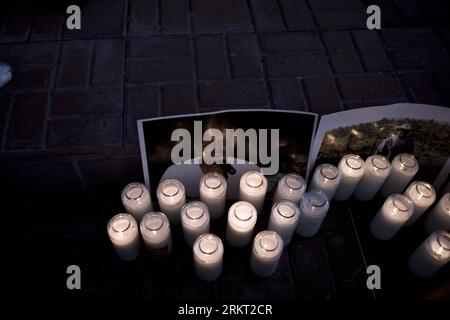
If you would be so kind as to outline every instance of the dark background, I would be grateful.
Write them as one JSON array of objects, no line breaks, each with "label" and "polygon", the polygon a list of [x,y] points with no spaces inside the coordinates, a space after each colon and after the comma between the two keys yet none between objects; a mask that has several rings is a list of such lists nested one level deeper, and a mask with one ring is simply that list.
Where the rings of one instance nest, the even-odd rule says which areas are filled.
[{"label": "dark background", "polygon": [[[85,0],[82,9],[82,30],[65,30],[65,10],[61,5],[18,0],[5,6],[3,0],[0,12],[0,60],[10,63],[14,70],[14,79],[0,91],[0,174],[2,185],[2,215],[6,241],[2,288],[10,297],[47,298],[192,298],[215,299],[236,298],[297,299],[371,299],[376,298],[365,286],[365,266],[372,263],[380,264],[382,271],[382,290],[376,292],[377,299],[401,298],[449,297],[448,268],[429,280],[421,281],[411,276],[406,266],[406,257],[424,238],[421,221],[386,244],[374,240],[367,232],[368,222],[381,205],[381,198],[369,203],[334,204],[322,230],[312,239],[296,238],[283,255],[278,273],[268,279],[259,279],[250,274],[247,253],[226,248],[224,272],[219,280],[206,284],[195,279],[189,250],[181,242],[177,231],[173,259],[160,264],[148,261],[144,255],[135,264],[117,261],[106,235],[105,224],[111,216],[121,211],[120,190],[130,181],[143,181],[137,141],[136,119],[158,116],[237,108],[272,108],[302,110],[323,114],[354,108],[399,102],[414,102],[450,106],[450,64],[450,13],[448,0],[231,0]],[[81,265],[83,290],[74,293],[65,289],[66,267],[71,264]],[[367,30],[365,8],[370,4],[379,4],[382,15],[382,30]],[[214,229],[223,232],[220,223]]]}]

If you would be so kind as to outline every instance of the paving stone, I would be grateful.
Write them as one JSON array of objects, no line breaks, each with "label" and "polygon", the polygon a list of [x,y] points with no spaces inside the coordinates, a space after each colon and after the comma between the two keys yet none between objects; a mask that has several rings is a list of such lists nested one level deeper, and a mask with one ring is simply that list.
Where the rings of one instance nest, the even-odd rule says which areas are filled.
[{"label": "paving stone", "polygon": [[251,0],[250,2],[257,30],[260,31],[280,31],[284,30],[284,24],[282,15],[280,9],[276,0]]},{"label": "paving stone", "polygon": [[350,33],[346,32],[324,32],[323,35],[324,41],[329,53],[333,70],[337,73],[341,73],[362,72],[363,68],[361,64],[356,50],[353,45]]},{"label": "paving stone", "polygon": [[174,85],[167,85],[163,86],[162,91],[162,111],[164,115],[191,114],[196,112],[196,90],[194,84],[178,84]]},{"label": "paving stone", "polygon": [[78,41],[64,42],[61,47],[60,60],[56,80],[56,85],[59,87],[84,86],[88,83],[92,42],[88,41]]},{"label": "paving stone", "polygon": [[55,63],[56,59],[57,49],[57,44],[52,42],[53,43],[38,42],[40,43],[9,44],[3,45],[0,46],[0,56],[2,61],[6,61],[14,67],[19,66],[25,66],[36,65],[51,64]]},{"label": "paving stone", "polygon": [[30,39],[35,40],[55,40],[60,38],[60,33],[63,26],[63,22],[65,22],[65,17],[63,14],[65,11],[54,8],[43,7],[35,8],[35,15],[33,25],[31,30]]},{"label": "paving stone", "polygon": [[429,73],[415,73],[413,74],[406,74],[402,76],[412,95],[416,103],[420,103],[436,105],[446,105],[446,104],[437,87],[435,82],[432,77]]},{"label": "paving stone", "polygon": [[388,72],[393,70],[393,66],[389,59],[381,41],[377,33],[369,30],[356,30],[352,32],[355,43],[358,50],[364,66],[368,72]]},{"label": "paving stone", "polygon": [[91,81],[93,85],[118,85],[123,83],[124,75],[125,51],[125,41],[117,39],[107,39],[95,41],[94,62],[92,72]]},{"label": "paving stone", "polygon": [[128,55],[129,58],[160,58],[190,56],[191,47],[189,37],[185,36],[163,36],[161,37],[147,37],[131,38],[129,42]]},{"label": "paving stone", "polygon": [[9,112],[10,114],[11,103],[12,99],[10,95],[1,95],[0,98],[0,146],[3,147],[3,140],[6,135],[7,131],[7,127]]},{"label": "paving stone", "polygon": [[132,60],[128,62],[127,71],[127,83],[142,83],[153,82],[176,81],[193,80],[193,66],[191,60],[187,59],[180,59],[176,58],[174,59]]},{"label": "paving stone", "polygon": [[18,91],[34,89],[43,89],[47,88],[50,83],[52,75],[52,67],[34,67],[23,69],[19,67],[13,70],[13,77],[11,81],[4,87],[4,90],[9,90],[13,91],[18,90]]},{"label": "paving stone", "polygon": [[149,118],[158,116],[160,107],[158,100],[158,89],[156,86],[142,85],[129,87],[127,89],[126,120],[127,129],[126,130],[126,137],[128,141],[136,141],[138,137],[136,120],[140,119]]},{"label": "paving stone", "polygon": [[101,15],[92,17],[86,16],[82,21],[82,28],[70,30],[64,25],[62,31],[62,39],[90,39],[107,38],[120,37],[124,35],[124,21],[123,16],[108,16]]},{"label": "paving stone", "polygon": [[186,0],[168,0],[164,1],[161,1],[161,14],[162,33],[182,33],[189,32],[190,27],[189,24],[189,2]]},{"label": "paving stone", "polygon": [[227,58],[226,45],[226,39],[222,36],[200,36],[195,38],[195,42],[197,59],[197,75],[199,80],[215,80],[226,79],[230,77],[230,72]]},{"label": "paving stone", "polygon": [[293,51],[297,52],[307,52],[324,51],[320,42],[320,38],[317,33],[307,32],[293,32],[291,33],[280,33],[264,34],[260,35],[261,47],[263,52],[289,52]]},{"label": "paving stone", "polygon": [[310,5],[313,10],[320,9],[333,9],[352,8],[361,8],[363,7],[363,3],[359,0],[312,0],[314,1],[309,1]]},{"label": "paving stone", "polygon": [[331,73],[330,67],[328,63],[328,58],[325,54],[319,53],[304,53],[301,52],[297,53],[290,53],[286,54],[282,53],[270,54],[265,55],[264,59],[266,63],[267,70],[270,77],[278,77],[299,76],[299,77],[311,75],[325,75]]},{"label": "paving stone", "polygon": [[28,36],[29,30],[33,20],[33,9],[29,7],[25,7],[18,3],[16,4],[9,4],[4,6],[0,15],[4,17],[3,25],[0,29],[0,43],[5,42],[21,42],[26,40]]},{"label": "paving stone", "polygon": [[441,48],[416,48],[414,51],[407,49],[395,51],[391,53],[396,66],[396,69],[404,71],[421,70],[446,69],[450,69],[450,60],[449,55],[447,49]]},{"label": "paving stone", "polygon": [[442,96],[445,98],[446,102],[446,106],[450,106],[450,71],[438,71],[433,74],[437,82],[437,85]]},{"label": "paving stone", "polygon": [[305,96],[302,84],[302,80],[294,78],[289,79],[281,79],[271,80],[270,84],[275,105],[279,109],[295,110],[304,111],[308,111],[308,108],[306,104]]},{"label": "paving stone", "polygon": [[315,112],[319,114],[325,114],[339,111],[341,110],[340,105],[336,91],[334,87],[333,80],[332,78],[313,78],[309,79],[304,79],[305,86],[311,112]]},{"label": "paving stone", "polygon": [[439,34],[432,29],[422,28],[416,28],[412,29],[382,29],[382,35],[386,43],[387,47],[392,48],[417,47],[436,46],[441,46],[443,45],[439,37]]},{"label": "paving stone", "polygon": [[306,0],[280,0],[280,5],[284,16],[287,29],[292,30],[312,30],[316,28],[314,21],[306,3]]},{"label": "paving stone", "polygon": [[381,97],[386,98],[400,98],[404,96],[399,82],[397,78],[393,76],[383,75],[378,75],[376,76],[357,76],[341,77],[337,79],[339,89],[344,100],[375,100]]},{"label": "paving stone", "polygon": [[159,31],[158,17],[158,5],[159,1],[155,0],[130,0],[129,15],[129,32],[132,34],[148,34],[155,33]]},{"label": "paving stone", "polygon": [[366,28],[366,23],[367,15],[365,9],[351,9],[327,10],[318,10],[314,11],[314,15],[318,24],[319,28],[332,29],[362,28]]}]

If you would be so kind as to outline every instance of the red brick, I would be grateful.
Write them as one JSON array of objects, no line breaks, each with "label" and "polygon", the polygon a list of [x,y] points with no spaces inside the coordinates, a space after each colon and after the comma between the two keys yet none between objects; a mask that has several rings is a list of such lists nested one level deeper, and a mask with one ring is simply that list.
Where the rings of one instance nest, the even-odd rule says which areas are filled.
[{"label": "red brick", "polygon": [[297,110],[304,111],[308,110],[305,100],[303,88],[302,84],[302,80],[294,78],[288,79],[279,79],[270,81],[270,85],[272,90],[272,95],[274,100],[275,106],[279,109]]},{"label": "red brick", "polygon": [[192,62],[187,59],[158,59],[156,60],[132,60],[128,62],[128,77],[127,82],[132,83],[158,82],[165,81],[174,81],[193,80],[193,69]]},{"label": "red brick", "polygon": [[133,58],[160,58],[190,56],[191,48],[189,36],[163,36],[161,37],[130,38],[128,53],[128,57]]},{"label": "red brick", "polygon": [[49,85],[52,72],[51,67],[33,67],[30,69],[23,70],[21,69],[13,69],[13,77],[11,81],[3,88],[6,90],[18,90],[41,89],[45,88]]},{"label": "red brick", "polygon": [[60,90],[53,93],[52,106],[52,115],[56,116],[61,115],[74,115],[85,114],[122,113],[123,98],[122,95],[122,87],[100,87],[102,88],[79,89]]},{"label": "red brick", "polygon": [[256,26],[258,31],[279,31],[284,30],[284,25],[282,15],[280,11],[276,0],[250,0],[251,5]]},{"label": "red brick", "polygon": [[87,85],[89,73],[91,49],[92,45],[92,41],[71,41],[62,43],[60,61],[56,81],[56,85],[59,87],[82,86]]},{"label": "red brick", "polygon": [[281,8],[285,18],[286,25],[289,30],[308,30],[315,29],[315,25],[311,14],[305,0],[280,0]]},{"label": "red brick", "polygon": [[127,126],[126,137],[127,141],[136,141],[138,137],[136,120],[140,119],[149,118],[158,116],[160,107],[158,100],[158,87],[145,85],[138,86],[127,87],[127,95],[126,114]]},{"label": "red brick", "polygon": [[318,10],[313,12],[315,16],[319,27],[322,28],[333,29],[356,28],[366,28],[366,20],[368,16],[365,9],[346,9],[334,10]]},{"label": "red brick", "polygon": [[441,96],[435,82],[430,74],[426,73],[416,73],[412,74],[406,74],[402,76],[407,86],[415,101],[415,102],[420,103],[436,105],[446,105],[445,101]]},{"label": "red brick", "polygon": [[261,45],[263,52],[279,52],[296,51],[300,52],[313,51],[323,51],[320,39],[317,33],[300,32],[293,32],[289,33],[282,33],[264,34],[260,35]]},{"label": "red brick", "polygon": [[144,34],[155,33],[159,31],[158,18],[158,0],[130,0],[129,14],[130,18],[129,26],[129,30],[131,34]]},{"label": "red brick", "polygon": [[387,55],[384,47],[379,38],[378,33],[368,30],[363,31],[361,30],[352,31],[355,43],[359,51],[362,60],[365,67],[368,72],[383,72],[392,71],[393,69],[392,65]]},{"label": "red brick", "polygon": [[49,127],[48,145],[51,147],[57,147],[61,148],[77,146],[92,145],[117,144],[121,142],[122,130],[122,116],[104,115],[99,116],[91,116],[64,118],[55,118],[51,120]]},{"label": "red brick", "polygon": [[231,108],[238,107],[263,107],[269,105],[268,101],[267,92],[263,82],[261,81],[221,81],[219,82],[212,82],[202,83],[199,85],[200,105],[201,109],[207,110],[218,109],[225,107]]},{"label": "red brick", "polygon": [[400,50],[392,52],[391,54],[398,70],[410,71],[415,70],[419,70],[446,69],[450,68],[450,60],[448,51],[444,48],[431,47],[427,48],[415,48],[414,50],[408,49]]},{"label": "red brick", "polygon": [[194,84],[179,84],[175,85],[167,85],[163,86],[162,91],[162,107],[163,115],[191,114],[196,112],[196,93]]},{"label": "red brick", "polygon": [[315,112],[319,114],[326,114],[339,111],[341,110],[340,104],[338,98],[333,82],[333,78],[314,78],[310,79],[305,79],[304,81],[309,104],[311,112]]},{"label": "red brick", "polygon": [[30,37],[33,40],[54,40],[60,38],[60,32],[62,27],[66,20],[62,10],[58,10],[53,8],[44,7],[46,8],[36,8],[34,21]]},{"label": "red brick", "polygon": [[33,93],[31,94],[18,94],[15,96],[11,118],[10,139],[8,142],[8,149],[26,148],[40,146],[43,133],[45,117],[47,110],[47,93]]},{"label": "red brick", "polygon": [[107,85],[122,84],[124,77],[125,49],[125,40],[119,39],[109,39],[105,40],[96,40],[95,49],[94,61],[91,80],[93,85]]},{"label": "red brick", "polygon": [[222,36],[200,36],[195,39],[198,78],[201,80],[216,80],[229,78],[229,69],[225,45],[225,38]]},{"label": "red brick", "polygon": [[375,76],[351,76],[338,78],[338,86],[344,100],[378,100],[381,98],[401,98],[404,96],[399,82],[396,77],[387,75],[379,75]]},{"label": "red brick", "polygon": [[165,0],[161,2],[161,17],[162,31],[166,33],[172,33],[189,32],[189,6],[187,0]]},{"label": "red brick", "polygon": [[331,72],[328,62],[328,57],[322,53],[308,53],[301,52],[297,53],[282,54],[281,53],[266,55],[265,58],[267,70],[270,77],[302,76],[311,75],[315,75],[330,74]]}]

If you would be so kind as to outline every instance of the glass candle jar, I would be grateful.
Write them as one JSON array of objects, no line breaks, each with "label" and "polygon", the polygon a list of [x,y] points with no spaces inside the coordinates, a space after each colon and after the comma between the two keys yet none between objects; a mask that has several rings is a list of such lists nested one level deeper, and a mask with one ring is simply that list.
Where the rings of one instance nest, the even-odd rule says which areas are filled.
[{"label": "glass candle jar", "polygon": [[221,174],[214,172],[204,174],[200,182],[200,186],[199,190],[200,196],[200,200],[208,206],[209,211],[211,219],[216,219],[222,216],[225,210],[227,190],[227,183],[225,178]]},{"label": "glass candle jar", "polygon": [[364,173],[362,177],[357,186],[354,194],[357,199],[363,201],[369,201],[373,199],[389,175],[391,171],[391,166],[388,159],[386,157],[379,155],[374,155],[367,158],[364,165]]},{"label": "glass candle jar", "polygon": [[328,198],[328,201],[331,201],[340,183],[341,179],[341,174],[339,170],[334,166],[330,164],[322,164],[317,167],[312,178],[311,184],[309,190],[322,190]]},{"label": "glass candle jar", "polygon": [[233,204],[230,208],[228,214],[228,219],[227,223],[226,236],[227,240],[232,246],[237,247],[244,247],[250,242],[251,238],[257,219],[257,212],[255,208],[250,202],[240,201]]},{"label": "glass candle jar", "polygon": [[267,277],[275,273],[284,247],[282,238],[274,231],[262,231],[257,234],[253,242],[253,247],[250,262],[251,270],[257,275],[263,277]]},{"label": "glass candle jar", "polygon": [[134,182],[129,184],[122,190],[121,197],[123,205],[126,211],[132,215],[139,222],[144,215],[149,212],[153,211],[153,207],[149,190],[142,183]]},{"label": "glass candle jar", "polygon": [[294,203],[290,201],[286,200],[282,200],[274,204],[271,213],[268,226],[268,230],[275,231],[283,240],[285,246],[290,243],[294,232],[296,230],[300,214],[299,207]]},{"label": "glass candle jar", "polygon": [[291,173],[285,175],[279,180],[275,194],[273,200],[274,204],[279,201],[284,200],[288,200],[294,203],[298,206],[304,193],[306,189],[306,183],[304,179],[298,174]]},{"label": "glass candle jar", "polygon": [[190,246],[193,245],[197,237],[203,234],[209,233],[210,229],[210,218],[208,208],[203,202],[199,201],[194,201],[188,203],[184,205],[181,211],[181,216],[183,232],[186,243]]},{"label": "glass candle jar", "polygon": [[265,176],[259,172],[255,171],[249,171],[242,175],[240,182],[240,192],[239,201],[246,201],[252,204],[255,208],[258,214],[262,211],[263,206],[268,184],[267,180]]},{"label": "glass candle jar", "polygon": [[388,197],[381,208],[370,224],[370,229],[374,237],[380,240],[388,240],[392,238],[409,219],[413,213],[414,208],[411,200],[406,196],[398,194],[395,194]]},{"label": "glass candle jar", "polygon": [[160,212],[153,212],[145,214],[140,223],[140,231],[146,248],[150,255],[156,258],[162,258],[166,257],[170,255],[172,251],[172,240],[169,220],[166,215]]},{"label": "glass candle jar", "polygon": [[338,168],[341,174],[341,180],[339,185],[334,195],[334,199],[341,201],[345,201],[349,199],[355,190],[364,173],[364,162],[359,155],[351,154],[347,154],[342,157],[338,165]]},{"label": "glass candle jar", "polygon": [[300,215],[296,232],[301,236],[306,237],[310,237],[316,234],[320,227],[323,221],[327,214],[329,207],[329,203],[328,199],[323,191],[319,190],[314,190],[305,193],[302,199],[300,206]]},{"label": "glass candle jar", "polygon": [[107,225],[107,231],[110,239],[113,245],[118,257],[123,260],[128,261],[134,260],[138,257],[140,249],[139,229],[136,221],[134,217],[129,214],[125,213],[121,213],[116,215],[110,219]]},{"label": "glass candle jar", "polygon": [[384,183],[380,190],[380,194],[386,197],[392,194],[397,193],[402,193],[415,175],[419,171],[419,166],[417,161],[414,155],[403,153],[398,155],[392,160],[391,165],[392,169],[390,174]]},{"label": "glass candle jar", "polygon": [[220,275],[222,270],[224,249],[223,244],[219,237],[215,235],[211,234],[203,234],[197,238],[193,246],[194,264],[196,273],[200,279],[207,281],[211,281],[217,279]]},{"label": "glass candle jar", "polygon": [[438,231],[432,233],[412,254],[409,259],[409,266],[412,272],[419,277],[425,278],[429,277],[450,261],[450,234],[445,231]]},{"label": "glass candle jar", "polygon": [[420,181],[416,181],[412,183],[407,189],[404,194],[410,198],[414,206],[414,210],[413,214],[406,224],[408,226],[413,224],[417,219],[421,217],[424,212],[432,205],[436,198],[436,194],[434,189],[432,185],[426,182]]},{"label": "glass candle jar", "polygon": [[431,233],[435,231],[444,230],[450,231],[450,193],[445,193],[440,200],[426,218],[425,223],[425,229],[427,233]]},{"label": "glass candle jar", "polygon": [[168,179],[161,182],[158,187],[157,192],[158,201],[160,209],[168,218],[171,224],[179,224],[181,220],[181,216],[180,213],[182,208],[186,201],[186,197],[184,185],[178,180],[174,179]]}]

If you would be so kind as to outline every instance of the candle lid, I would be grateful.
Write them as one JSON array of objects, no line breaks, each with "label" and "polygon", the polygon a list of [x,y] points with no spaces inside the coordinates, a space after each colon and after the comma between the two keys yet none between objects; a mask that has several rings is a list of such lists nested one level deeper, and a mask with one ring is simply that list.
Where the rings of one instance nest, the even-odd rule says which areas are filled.
[{"label": "candle lid", "polygon": [[440,260],[450,260],[450,233],[443,231],[436,231],[429,236],[426,241],[427,247],[431,252],[434,257]]},{"label": "candle lid", "polygon": [[408,219],[408,218],[412,216],[414,208],[412,201],[406,196],[405,195],[397,194],[393,194],[387,198],[384,205],[390,207],[388,206],[392,205],[392,207],[388,209],[392,210],[394,218],[395,217],[399,217]]},{"label": "candle lid", "polygon": [[218,188],[222,185],[223,181],[223,176],[217,173],[213,172],[205,175],[204,179],[204,183],[207,187],[211,189],[216,189]]},{"label": "candle lid", "polygon": [[306,184],[303,178],[300,176],[296,174],[289,174],[283,177],[286,184],[290,189],[295,190],[299,190],[304,189]]},{"label": "candle lid", "polygon": [[297,207],[296,206],[293,202],[285,200],[276,203],[273,210],[274,211],[284,218],[285,218],[289,219],[294,217],[297,211]]},{"label": "candle lid", "polygon": [[333,180],[337,178],[340,174],[339,170],[334,166],[330,164],[323,164],[318,167],[319,173],[320,171],[321,176],[329,180]]},{"label": "candle lid", "polygon": [[140,223],[140,230],[143,237],[158,237],[161,233],[161,232],[166,230],[170,231],[170,225],[167,217],[164,213],[160,212],[152,212],[144,215]]},{"label": "candle lid", "polygon": [[251,203],[244,201],[238,201],[230,207],[228,215],[228,221],[236,227],[239,228],[247,228],[255,225],[257,218],[257,212],[255,207]]},{"label": "candle lid", "polygon": [[209,212],[208,208],[204,202],[198,201],[194,201],[187,203],[182,207],[181,212],[182,224],[186,227],[190,228],[195,227],[200,227],[209,222]]},{"label": "candle lid", "polygon": [[167,179],[163,181],[158,185],[157,194],[159,200],[162,197],[168,199],[172,199],[170,200],[176,202],[185,197],[185,190],[184,186],[179,180],[173,179]]},{"label": "candle lid", "polygon": [[253,188],[257,188],[264,184],[264,179],[261,173],[254,171],[253,171],[251,172],[246,173],[245,179],[245,183],[249,186]]},{"label": "candle lid", "polygon": [[234,213],[235,216],[238,220],[243,221],[247,221],[251,219],[253,212],[252,214],[252,209],[248,206],[243,204],[239,204],[241,205],[236,206]]},{"label": "candle lid", "polygon": [[329,202],[327,197],[322,190],[313,190],[304,194],[301,203],[302,213],[319,217],[325,216],[328,210],[329,206]]},{"label": "candle lid", "polygon": [[405,153],[397,155],[399,161],[401,165],[403,170],[407,170],[413,168],[417,166],[417,161],[414,155]]},{"label": "candle lid", "polygon": [[434,202],[436,196],[435,191],[432,185],[426,182],[422,181],[414,181],[414,182],[410,184],[410,185],[405,192],[405,195],[407,195],[412,199],[416,200],[417,201],[421,199],[426,199],[426,202],[430,202],[430,203]]},{"label": "candle lid", "polygon": [[213,234],[205,234],[198,236],[193,246],[193,250],[194,258],[204,263],[213,263],[221,259],[224,251],[223,244],[220,238]]},{"label": "candle lid", "polygon": [[371,157],[371,162],[374,167],[375,168],[379,170],[385,170],[389,168],[390,164],[387,158],[383,156],[377,155],[375,155]]},{"label": "candle lid", "polygon": [[352,154],[350,154],[345,156],[345,162],[348,167],[354,170],[359,170],[363,168],[364,162],[360,156],[358,155]]},{"label": "candle lid", "polygon": [[257,234],[254,240],[253,249],[256,254],[260,257],[270,259],[281,255],[283,248],[283,241],[281,237],[274,231],[266,231],[261,232]]},{"label": "candle lid", "polygon": [[112,239],[119,240],[125,237],[130,237],[130,235],[137,234],[137,223],[134,217],[129,214],[125,213],[121,213],[112,217],[109,221],[107,225],[107,229],[108,233]]}]

